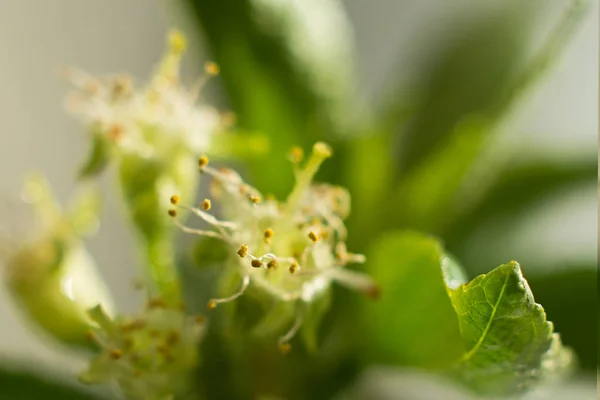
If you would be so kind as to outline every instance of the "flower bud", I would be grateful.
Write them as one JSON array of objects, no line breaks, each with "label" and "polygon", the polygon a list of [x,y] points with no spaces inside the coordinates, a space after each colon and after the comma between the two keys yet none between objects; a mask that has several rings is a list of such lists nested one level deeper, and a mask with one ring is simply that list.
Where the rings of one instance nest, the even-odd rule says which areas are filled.
[{"label": "flower bud", "polygon": [[19,218],[13,231],[22,230],[21,234],[15,234],[3,240],[3,244],[11,243],[1,254],[5,282],[13,298],[28,319],[55,339],[73,345],[89,345],[85,339],[86,332],[94,325],[85,311],[94,304],[103,304],[107,310],[112,310],[112,301],[108,291],[96,268],[93,260],[84,248],[78,236],[89,223],[94,210],[89,209],[90,203],[81,201],[81,195],[75,204],[79,207],[64,214],[55,203],[46,181],[39,177],[32,177],[27,180],[22,196],[23,200],[10,211],[13,217]]}]

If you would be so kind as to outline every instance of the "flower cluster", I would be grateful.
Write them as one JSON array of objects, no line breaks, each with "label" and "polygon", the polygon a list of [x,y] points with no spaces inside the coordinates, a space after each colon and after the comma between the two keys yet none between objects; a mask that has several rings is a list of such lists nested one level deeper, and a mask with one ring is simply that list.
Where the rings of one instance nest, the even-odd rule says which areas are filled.
[{"label": "flower cluster", "polygon": [[[313,178],[323,161],[331,155],[331,150],[325,143],[315,143],[311,156],[302,167],[303,153],[298,147],[292,150],[290,158],[295,168],[296,184],[286,200],[281,202],[271,197],[266,198],[256,189],[245,183],[238,174],[231,170],[211,168],[208,158],[204,156],[199,159],[199,171],[213,178],[211,188],[212,197],[218,201],[227,220],[219,220],[210,213],[211,201],[205,198],[200,208],[182,204],[178,196],[172,196],[171,203],[176,206],[168,213],[175,218],[178,208],[190,211],[209,225],[211,229],[204,230],[191,228],[175,220],[182,230],[189,233],[221,239],[229,245],[237,259],[242,280],[240,290],[228,297],[211,299],[208,305],[209,310],[220,304],[234,300],[242,295],[251,283],[259,287],[280,301],[298,301],[309,303],[328,288],[333,280],[372,296],[377,296],[378,286],[366,275],[343,268],[348,264],[365,262],[365,256],[348,252],[345,243],[347,234],[344,222],[350,211],[350,197],[347,191],[341,187],[324,184],[313,184]],[[279,340],[282,351],[290,350],[289,341],[302,325],[302,315],[300,311],[292,328]]]},{"label": "flower cluster", "polygon": [[146,87],[136,90],[131,78],[125,75],[120,75],[98,78],[76,69],[68,69],[65,74],[78,89],[67,98],[67,109],[80,117],[93,133],[101,135],[116,145],[119,150],[128,153],[132,152],[147,157],[159,158],[183,147],[192,151],[204,151],[210,142],[211,134],[220,129],[223,117],[211,106],[197,104],[200,90],[209,77],[219,74],[219,67],[213,63],[206,63],[205,74],[189,89],[180,84],[179,72],[181,59],[186,47],[186,40],[180,32],[172,31],[169,35],[167,52]]},{"label": "flower cluster", "polygon": [[89,314],[98,327],[88,332],[88,339],[100,347],[100,352],[80,376],[81,381],[87,383],[116,382],[127,397],[132,399],[163,400],[179,392],[186,387],[190,372],[197,364],[197,349],[204,327],[204,318],[200,316],[195,317],[186,315],[182,309],[170,307],[159,299],[151,299],[141,315],[133,318],[121,316],[111,319],[100,306],[90,309]]}]

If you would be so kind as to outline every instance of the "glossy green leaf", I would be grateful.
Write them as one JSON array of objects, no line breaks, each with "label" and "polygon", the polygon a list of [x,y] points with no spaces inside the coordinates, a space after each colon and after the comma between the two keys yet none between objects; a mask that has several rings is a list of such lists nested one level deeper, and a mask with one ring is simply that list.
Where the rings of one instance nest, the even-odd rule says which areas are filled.
[{"label": "glossy green leaf", "polygon": [[451,291],[450,297],[459,319],[460,329],[467,351],[454,369],[460,380],[479,393],[512,395],[523,392],[549,373],[558,374],[569,366],[573,358],[569,350],[561,346],[559,335],[553,332],[553,324],[548,322],[543,308],[535,302],[529,286],[523,277],[518,263],[510,262]]},{"label": "glossy green leaf", "polygon": [[444,255],[442,247],[435,239],[418,233],[407,232],[391,234],[378,240],[367,256],[370,275],[381,285],[381,298],[376,301],[365,303],[362,311],[372,362],[427,367],[447,367],[459,359],[465,350],[463,345],[455,312],[448,296],[442,273],[441,265]]}]

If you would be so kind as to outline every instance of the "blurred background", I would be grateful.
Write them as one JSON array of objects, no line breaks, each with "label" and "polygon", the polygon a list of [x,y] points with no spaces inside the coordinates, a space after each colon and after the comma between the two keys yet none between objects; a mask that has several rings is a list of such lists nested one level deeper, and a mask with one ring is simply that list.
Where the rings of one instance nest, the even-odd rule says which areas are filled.
[{"label": "blurred background", "polygon": [[[65,201],[74,187],[75,173],[88,150],[88,144],[79,123],[63,111],[63,100],[70,86],[58,76],[61,66],[78,66],[94,73],[128,72],[138,80],[146,78],[161,55],[167,30],[174,25],[188,33],[192,47],[185,63],[184,77],[191,81],[201,69],[202,61],[212,56],[201,41],[187,9],[175,7],[167,1],[127,1],[80,2],[71,0],[46,1],[4,1],[0,6],[0,42],[4,55],[0,68],[0,115],[2,123],[0,138],[0,194],[17,191],[25,173],[31,170],[44,171],[61,201]],[[476,21],[484,21],[501,12],[505,2],[488,2],[424,0],[347,0],[343,2],[352,25],[347,27],[355,42],[356,106],[368,113],[370,105],[390,96],[390,89],[401,91],[408,100],[443,50],[453,44],[452,40]],[[527,276],[536,282],[537,277],[556,276],[574,269],[594,274],[597,263],[597,187],[594,181],[586,180],[563,188],[508,222],[500,213],[495,220],[479,224],[459,243],[448,243],[452,251],[458,254],[472,275],[485,272],[510,259],[519,260]],[[597,147],[598,109],[598,1],[592,1],[592,8],[555,66],[515,107],[499,129],[497,147],[516,142],[524,157],[552,157],[568,164],[594,157]],[[101,230],[87,244],[122,310],[135,310],[140,300],[131,288],[139,257],[112,182],[107,179],[104,183],[107,193]],[[24,324],[6,295],[0,287],[0,357],[28,359],[70,370],[79,368],[64,351],[49,347]],[[522,36],[514,42],[522,47],[525,58],[540,46],[564,10],[564,0],[543,1],[544,8],[530,6]],[[549,317],[561,327],[551,310],[569,301],[569,292],[578,290],[576,284],[553,298],[544,291],[545,280],[541,279],[539,299],[546,307]],[[228,103],[217,81],[209,85],[206,98],[224,109]],[[504,54],[503,41],[492,42],[486,47],[491,53]],[[8,210],[2,210],[2,222],[16,223]],[[465,81],[478,78],[470,74],[463,77]]]}]

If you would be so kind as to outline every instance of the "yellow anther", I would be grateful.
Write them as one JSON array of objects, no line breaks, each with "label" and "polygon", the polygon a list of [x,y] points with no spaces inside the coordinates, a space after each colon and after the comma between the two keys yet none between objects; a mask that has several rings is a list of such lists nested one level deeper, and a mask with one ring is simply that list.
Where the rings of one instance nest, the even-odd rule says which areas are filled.
[{"label": "yellow anther", "polygon": [[176,331],[171,331],[167,336],[165,340],[166,345],[171,346],[173,346],[179,342],[181,338],[181,335]]},{"label": "yellow anther", "polygon": [[276,268],[278,266],[278,262],[277,261],[272,259],[273,260],[270,260],[267,264],[267,268],[272,269],[272,268]]},{"label": "yellow anther", "polygon": [[313,145],[313,153],[322,157],[326,158],[331,156],[333,152],[330,146],[323,142],[318,142]]},{"label": "yellow anther", "polygon": [[290,273],[290,274],[294,274],[298,268],[298,263],[294,261],[290,264],[288,269]]},{"label": "yellow anther", "polygon": [[288,343],[282,343],[279,345],[279,349],[281,353],[285,355],[289,353],[291,350],[291,345]]},{"label": "yellow anther", "polygon": [[119,360],[122,356],[123,355],[121,350],[119,349],[112,349],[109,355],[111,359],[115,360]]},{"label": "yellow anther", "polygon": [[203,168],[207,166],[209,162],[209,160],[207,156],[204,155],[200,157],[198,161],[198,166],[201,168]]},{"label": "yellow anther", "polygon": [[250,197],[249,195],[249,199],[252,203],[257,204],[261,202],[261,198],[258,196],[251,195]]},{"label": "yellow anther", "polygon": [[211,62],[206,62],[204,66],[204,68],[205,72],[209,75],[214,76],[218,75],[220,72],[220,68],[217,63]]},{"label": "yellow anther", "polygon": [[117,141],[121,138],[122,138],[124,131],[123,127],[120,125],[113,125],[108,129],[107,134],[107,135],[110,140]]},{"label": "yellow anther", "polygon": [[180,31],[176,30],[170,30],[168,37],[168,42],[170,51],[178,54],[183,53],[186,49],[187,45],[187,41],[184,35]]},{"label": "yellow anther", "polygon": [[88,330],[85,335],[87,340],[91,342],[95,341],[96,336],[94,331],[90,330]]},{"label": "yellow anther", "polygon": [[172,196],[171,196],[170,200],[171,204],[175,205],[179,204],[180,200],[180,197],[178,195],[174,195]]},{"label": "yellow anther", "polygon": [[212,310],[216,308],[217,307],[217,303],[213,300],[210,300],[207,305],[207,308],[210,310]]},{"label": "yellow anther", "polygon": [[325,240],[329,237],[329,233],[326,229],[322,229],[319,234],[320,238],[321,238]]},{"label": "yellow anther", "polygon": [[251,262],[251,266],[255,268],[260,268],[264,266],[263,262],[258,259],[253,259]]},{"label": "yellow anther", "polygon": [[303,152],[302,148],[298,147],[299,146],[294,146],[290,151],[288,154],[288,157],[291,162],[295,164],[299,163],[303,160],[304,156],[304,152]]},{"label": "yellow anther", "polygon": [[147,308],[150,309],[165,308],[166,306],[166,304],[163,299],[159,298],[153,298],[155,299],[150,299],[147,303]]},{"label": "yellow anther", "polygon": [[202,201],[202,206],[203,210],[207,211],[211,209],[211,201],[208,199],[204,199],[203,203]]},{"label": "yellow anther", "polygon": [[238,250],[237,253],[239,257],[244,258],[247,254],[248,250],[248,246],[246,244],[242,244]]},{"label": "yellow anther", "polygon": [[320,239],[319,238],[315,232],[311,231],[308,233],[308,237],[312,242],[316,242]]},{"label": "yellow anther", "polygon": [[237,121],[237,117],[235,113],[229,111],[221,114],[221,123],[226,127],[230,127],[235,125]]},{"label": "yellow anther", "polygon": [[264,232],[263,234],[265,242],[268,243],[270,243],[270,239],[274,236],[274,232],[272,228],[267,228]]},{"label": "yellow anther", "polygon": [[176,217],[177,215],[177,210],[173,209],[169,209],[168,211],[168,215],[172,217]]}]

